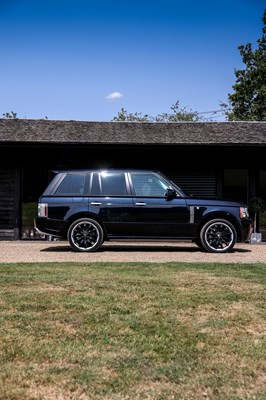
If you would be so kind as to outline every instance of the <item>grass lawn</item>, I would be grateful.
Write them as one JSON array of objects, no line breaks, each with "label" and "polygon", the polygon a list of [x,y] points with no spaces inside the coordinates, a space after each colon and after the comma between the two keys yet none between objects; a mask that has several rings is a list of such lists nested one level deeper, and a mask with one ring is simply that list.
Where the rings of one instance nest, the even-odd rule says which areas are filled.
[{"label": "grass lawn", "polygon": [[162,264],[142,263],[57,263],[23,264],[0,264],[0,400],[25,400],[36,399],[75,400],[130,400],[146,399],[155,400],[205,400],[266,400],[266,337],[265,300],[266,264],[212,264],[166,263]]}]

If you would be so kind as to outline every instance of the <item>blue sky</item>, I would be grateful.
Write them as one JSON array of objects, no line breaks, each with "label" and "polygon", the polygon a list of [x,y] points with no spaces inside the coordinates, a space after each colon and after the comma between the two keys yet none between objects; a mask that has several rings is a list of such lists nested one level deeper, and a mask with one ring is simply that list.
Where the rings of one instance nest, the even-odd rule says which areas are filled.
[{"label": "blue sky", "polygon": [[[128,112],[139,112],[152,115],[170,111],[170,107],[179,99],[181,106],[200,112],[218,110],[221,101],[226,101],[235,81],[234,69],[242,66],[238,46],[251,42],[256,49],[256,40],[262,36],[262,16],[266,5],[265,0],[225,0],[221,1],[207,0],[74,0],[0,0],[0,44],[1,52],[0,75],[0,117],[4,112],[17,111],[18,117],[35,119],[47,117],[52,120],[110,121],[123,106]],[[216,120],[223,120],[217,112]]]}]

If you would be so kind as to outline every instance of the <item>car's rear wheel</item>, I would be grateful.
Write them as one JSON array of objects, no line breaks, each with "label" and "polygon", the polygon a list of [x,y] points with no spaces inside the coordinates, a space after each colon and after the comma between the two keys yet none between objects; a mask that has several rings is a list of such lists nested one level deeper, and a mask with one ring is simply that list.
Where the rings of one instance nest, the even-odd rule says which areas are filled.
[{"label": "car's rear wheel", "polygon": [[94,252],[100,247],[103,242],[104,235],[103,230],[100,224],[96,221],[92,219],[88,218],[81,218],[72,223],[69,228],[67,237],[71,247],[74,251],[81,252]]},{"label": "car's rear wheel", "polygon": [[235,229],[233,225],[229,221],[222,219],[215,219],[206,223],[202,228],[200,234],[200,239],[204,247],[208,252],[225,253],[230,251],[234,246],[236,242],[237,238],[237,234]]}]

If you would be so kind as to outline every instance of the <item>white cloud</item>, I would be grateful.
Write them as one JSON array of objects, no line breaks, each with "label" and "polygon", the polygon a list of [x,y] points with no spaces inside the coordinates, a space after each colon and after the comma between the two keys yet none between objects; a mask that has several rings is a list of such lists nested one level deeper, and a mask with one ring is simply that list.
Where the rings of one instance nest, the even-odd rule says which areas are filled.
[{"label": "white cloud", "polygon": [[114,101],[120,99],[123,95],[122,93],[118,92],[113,92],[111,93],[106,96],[106,100],[110,101]]}]

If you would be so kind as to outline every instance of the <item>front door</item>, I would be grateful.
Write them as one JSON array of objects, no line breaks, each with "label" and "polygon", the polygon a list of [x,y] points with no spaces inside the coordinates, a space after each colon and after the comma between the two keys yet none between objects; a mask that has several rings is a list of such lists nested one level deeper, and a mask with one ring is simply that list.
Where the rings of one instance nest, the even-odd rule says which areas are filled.
[{"label": "front door", "polygon": [[150,237],[170,237],[181,236],[185,237],[189,236],[189,231],[188,233],[190,216],[189,208],[187,207],[185,198],[179,197],[168,199],[165,195],[167,188],[169,188],[168,182],[163,180],[160,176],[155,173],[145,172],[133,172],[130,174],[133,193],[134,214],[135,226],[135,233],[137,236]]}]

